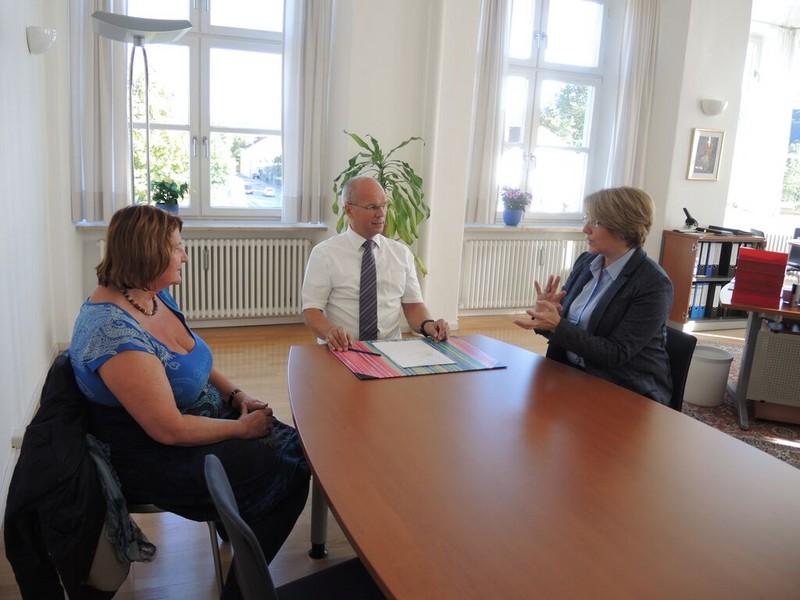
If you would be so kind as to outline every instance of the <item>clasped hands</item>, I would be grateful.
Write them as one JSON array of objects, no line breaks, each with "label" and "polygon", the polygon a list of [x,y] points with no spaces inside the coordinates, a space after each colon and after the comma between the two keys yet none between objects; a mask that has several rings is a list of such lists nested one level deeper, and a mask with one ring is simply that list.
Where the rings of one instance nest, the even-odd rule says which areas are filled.
[{"label": "clasped hands", "polygon": [[528,320],[515,320],[514,323],[523,329],[530,330],[554,331],[560,322],[562,309],[561,301],[566,296],[566,291],[560,290],[560,276],[550,275],[543,290],[537,280],[534,283],[537,296],[534,308],[525,311],[532,318]]},{"label": "clasped hands", "polygon": [[243,392],[237,395],[233,402],[233,408],[237,408],[240,412],[239,420],[244,422],[248,431],[248,437],[258,438],[267,434],[273,425],[273,409],[269,407],[267,403],[261,401]]}]

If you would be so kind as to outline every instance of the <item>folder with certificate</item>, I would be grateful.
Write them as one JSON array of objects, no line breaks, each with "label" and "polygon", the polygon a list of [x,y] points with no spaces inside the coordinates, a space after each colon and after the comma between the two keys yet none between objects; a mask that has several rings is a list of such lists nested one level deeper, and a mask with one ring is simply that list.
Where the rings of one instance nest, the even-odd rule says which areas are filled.
[{"label": "folder with certificate", "polygon": [[434,347],[422,340],[409,339],[409,340],[373,342],[373,347],[378,351],[393,361],[397,366],[405,368],[428,366],[443,364],[455,364],[455,360],[447,356]]},{"label": "folder with certificate", "polygon": [[351,351],[333,352],[359,379],[379,379],[417,375],[506,368],[494,359],[475,347],[456,337],[451,337],[447,340],[438,343],[428,339],[411,339],[364,341],[355,342]]}]

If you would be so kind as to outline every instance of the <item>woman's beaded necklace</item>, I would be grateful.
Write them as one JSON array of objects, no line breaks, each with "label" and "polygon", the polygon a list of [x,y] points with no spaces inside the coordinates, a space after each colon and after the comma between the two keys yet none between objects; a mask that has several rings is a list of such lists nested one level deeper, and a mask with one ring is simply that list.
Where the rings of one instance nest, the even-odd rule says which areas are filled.
[{"label": "woman's beaded necklace", "polygon": [[127,288],[121,288],[120,291],[131,305],[132,305],[143,314],[147,316],[154,316],[158,311],[159,305],[155,296],[152,298],[153,304],[152,311],[148,311],[143,307],[139,304],[131,297]]}]

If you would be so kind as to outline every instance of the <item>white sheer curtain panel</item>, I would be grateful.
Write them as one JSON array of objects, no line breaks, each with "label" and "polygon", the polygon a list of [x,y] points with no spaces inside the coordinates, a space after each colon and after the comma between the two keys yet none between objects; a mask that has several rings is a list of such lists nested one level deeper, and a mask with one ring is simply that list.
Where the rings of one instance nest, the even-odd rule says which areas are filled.
[{"label": "white sheer curtain panel", "polygon": [[656,54],[659,24],[659,0],[627,0],[619,70],[620,75],[616,109],[605,181],[606,186],[630,185],[640,187],[644,185],[644,170],[653,92]]},{"label": "white sheer curtain panel", "polygon": [[[796,29],[753,22],[751,26],[751,64],[745,81],[738,120],[727,203],[726,222],[730,219],[738,226],[745,224],[768,231],[775,226],[783,191],[784,178],[787,162],[787,150],[792,124],[793,109],[797,107],[796,99],[800,93],[800,47],[800,32]],[[723,153],[728,151],[723,144]]]},{"label": "white sheer curtain panel", "polygon": [[71,191],[72,215],[74,220],[107,221],[116,209],[130,203],[130,166],[127,118],[127,46],[96,35],[92,29],[91,14],[96,10],[124,13],[127,7],[125,0],[70,0],[70,23],[71,81],[70,86],[72,155],[71,160]]},{"label": "white sheer curtain panel", "polygon": [[283,62],[283,223],[321,222],[323,199],[330,186],[323,181],[324,165],[324,134],[327,117],[332,11],[332,0],[286,0],[285,7]]},{"label": "white sheer curtain panel", "polygon": [[496,219],[497,176],[495,166],[498,161],[502,143],[503,117],[501,107],[501,89],[506,63],[507,48],[506,33],[511,10],[511,0],[483,0],[478,45],[478,68],[475,85],[472,136],[470,152],[469,180],[467,188],[466,223],[494,223]]}]

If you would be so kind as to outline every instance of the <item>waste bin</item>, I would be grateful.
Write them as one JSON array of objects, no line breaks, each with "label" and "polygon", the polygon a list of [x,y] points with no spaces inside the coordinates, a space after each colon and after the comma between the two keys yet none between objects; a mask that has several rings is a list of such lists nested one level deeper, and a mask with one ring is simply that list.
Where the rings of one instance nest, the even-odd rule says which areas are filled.
[{"label": "waste bin", "polygon": [[697,345],[694,351],[687,379],[684,396],[684,401],[697,405],[710,407],[720,405],[723,401],[733,356],[730,352],[716,347]]}]

